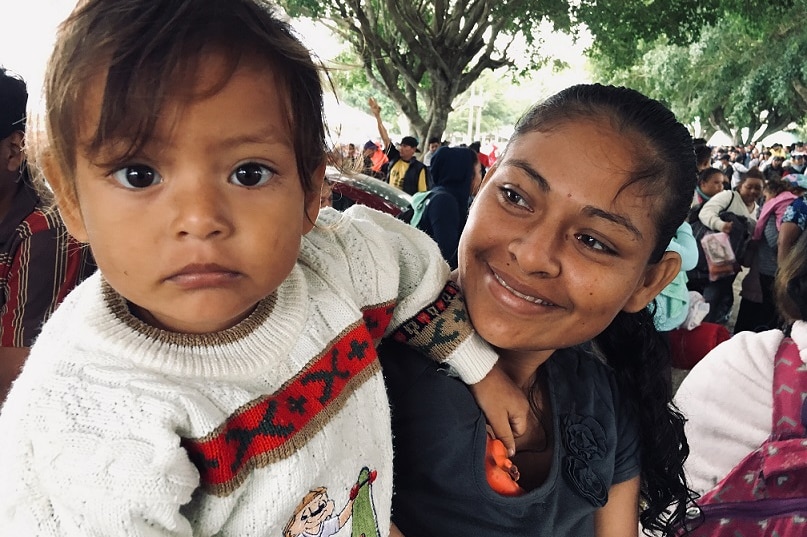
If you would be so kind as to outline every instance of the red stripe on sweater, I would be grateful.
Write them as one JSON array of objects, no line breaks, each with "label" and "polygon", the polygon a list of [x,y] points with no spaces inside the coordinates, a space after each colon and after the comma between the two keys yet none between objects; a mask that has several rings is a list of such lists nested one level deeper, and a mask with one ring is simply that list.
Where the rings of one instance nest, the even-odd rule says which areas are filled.
[{"label": "red stripe on sweater", "polygon": [[375,334],[383,334],[391,319],[392,307],[384,306],[364,311],[365,322],[359,323],[309,364],[306,368],[274,394],[261,397],[241,407],[212,433],[201,439],[183,439],[182,444],[199,470],[203,489],[218,495],[227,495],[243,481],[251,469],[265,466],[290,455],[331,418],[330,412],[337,412],[340,395],[349,395],[350,383],[369,367],[378,362],[373,340]]}]

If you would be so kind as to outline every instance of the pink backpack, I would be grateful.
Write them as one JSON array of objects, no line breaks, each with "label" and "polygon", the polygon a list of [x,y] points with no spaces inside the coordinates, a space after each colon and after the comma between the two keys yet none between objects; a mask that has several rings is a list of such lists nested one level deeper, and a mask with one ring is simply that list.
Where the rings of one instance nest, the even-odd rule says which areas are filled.
[{"label": "pink backpack", "polygon": [[681,527],[675,535],[702,537],[786,537],[807,536],[807,406],[807,368],[800,358],[798,349],[792,339],[784,338],[775,357],[773,392],[772,434],[761,446],[747,456],[693,506],[687,512],[686,529]]}]

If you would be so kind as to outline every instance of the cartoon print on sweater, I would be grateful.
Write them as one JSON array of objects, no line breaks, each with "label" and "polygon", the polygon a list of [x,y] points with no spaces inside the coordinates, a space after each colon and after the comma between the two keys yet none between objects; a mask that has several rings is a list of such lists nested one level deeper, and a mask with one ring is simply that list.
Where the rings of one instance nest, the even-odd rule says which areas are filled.
[{"label": "cartoon print on sweater", "polygon": [[360,471],[358,481],[352,486],[347,504],[338,515],[334,515],[335,503],[328,495],[327,487],[318,487],[309,491],[295,509],[294,513],[284,528],[283,537],[330,537],[338,533],[353,516],[351,536],[378,537],[379,533],[372,500],[371,485],[376,477],[376,472],[365,467]]}]

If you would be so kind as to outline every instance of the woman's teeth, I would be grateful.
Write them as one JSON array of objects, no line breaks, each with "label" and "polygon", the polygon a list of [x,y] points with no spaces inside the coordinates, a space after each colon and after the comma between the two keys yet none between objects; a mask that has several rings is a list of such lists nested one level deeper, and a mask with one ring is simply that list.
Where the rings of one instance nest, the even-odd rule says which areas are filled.
[{"label": "woman's teeth", "polygon": [[501,284],[503,287],[516,296],[520,298],[533,303],[542,305],[553,306],[554,304],[532,296],[526,295],[516,290],[511,287],[502,279],[494,272],[494,277],[496,278],[497,282]]}]

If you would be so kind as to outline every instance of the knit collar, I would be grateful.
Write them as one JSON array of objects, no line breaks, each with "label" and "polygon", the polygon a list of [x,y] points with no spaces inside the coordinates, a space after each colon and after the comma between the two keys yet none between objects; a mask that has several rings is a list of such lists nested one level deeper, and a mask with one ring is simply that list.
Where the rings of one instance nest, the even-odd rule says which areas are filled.
[{"label": "knit collar", "polygon": [[301,269],[295,266],[292,272],[274,293],[260,302],[249,316],[233,327],[213,334],[187,334],[175,333],[153,327],[136,318],[130,311],[126,300],[110,287],[99,273],[93,276],[98,282],[85,291],[96,294],[95,300],[90,300],[85,315],[88,333],[86,343],[97,342],[98,350],[113,357],[133,362],[139,367],[167,374],[188,377],[221,378],[250,377],[277,366],[279,360],[287,360],[302,330],[308,309],[308,302],[299,298],[306,295],[306,283]]}]

